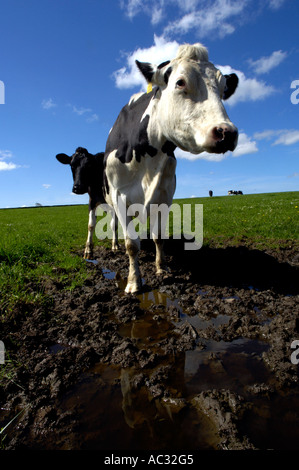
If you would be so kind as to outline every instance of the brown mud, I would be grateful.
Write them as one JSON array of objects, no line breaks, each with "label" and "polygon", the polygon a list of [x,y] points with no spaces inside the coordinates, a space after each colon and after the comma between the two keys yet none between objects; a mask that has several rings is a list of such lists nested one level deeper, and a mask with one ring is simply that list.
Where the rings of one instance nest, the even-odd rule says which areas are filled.
[{"label": "brown mud", "polygon": [[143,291],[139,296],[126,295],[123,291],[128,263],[123,247],[115,253],[104,247],[95,248],[95,261],[87,263],[89,274],[84,286],[71,292],[48,280],[44,280],[44,289],[52,304],[37,308],[19,305],[1,323],[1,337],[15,364],[20,364],[11,380],[5,380],[0,392],[0,429],[16,416],[5,432],[2,447],[9,450],[58,450],[62,449],[81,450],[183,450],[254,449],[297,449],[299,436],[298,417],[299,410],[298,365],[292,363],[292,342],[299,339],[299,257],[294,245],[284,244],[284,249],[262,251],[249,246],[204,247],[196,252],[185,251],[178,240],[166,243],[166,257],[170,271],[163,278],[155,275],[153,243],[143,242],[139,261],[144,282]]}]

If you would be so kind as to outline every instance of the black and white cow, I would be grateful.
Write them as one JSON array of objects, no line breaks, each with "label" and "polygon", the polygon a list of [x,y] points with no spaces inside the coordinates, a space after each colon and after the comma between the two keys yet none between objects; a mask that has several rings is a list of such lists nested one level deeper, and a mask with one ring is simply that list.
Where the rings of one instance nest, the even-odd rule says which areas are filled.
[{"label": "black and white cow", "polygon": [[[80,195],[87,193],[89,194],[89,211],[88,234],[84,255],[86,259],[93,259],[93,238],[96,222],[96,208],[101,204],[106,203],[103,194],[103,177],[104,153],[91,154],[84,148],[78,147],[73,155],[69,156],[63,153],[56,155],[56,159],[61,163],[70,165],[73,177],[73,193]],[[117,231],[113,230],[112,250],[118,250]]]},{"label": "black and white cow", "polygon": [[228,195],[243,195],[243,193],[244,192],[240,191],[229,190],[228,193]]},{"label": "black and white cow", "polygon": [[[239,81],[235,74],[224,75],[209,61],[207,50],[200,44],[180,46],[177,56],[173,59],[157,66],[136,61],[137,66],[147,81],[154,86],[152,92],[135,95],[121,111],[109,135],[106,146],[104,161],[104,196],[107,203],[116,213],[126,236],[126,248],[129,258],[129,273],[126,291],[133,293],[141,290],[141,279],[138,261],[138,254],[140,246],[140,240],[131,228],[131,216],[119,207],[129,207],[137,203],[143,207],[143,214],[139,214],[139,218],[145,220],[150,210],[150,206],[164,204],[171,206],[176,184],[175,178],[176,164],[174,153],[176,147],[194,154],[199,154],[204,151],[212,153],[222,153],[235,150],[238,139],[238,130],[229,119],[222,102],[233,94]],[[156,245],[156,266],[157,274],[164,273],[162,233],[154,233],[153,238]]]}]

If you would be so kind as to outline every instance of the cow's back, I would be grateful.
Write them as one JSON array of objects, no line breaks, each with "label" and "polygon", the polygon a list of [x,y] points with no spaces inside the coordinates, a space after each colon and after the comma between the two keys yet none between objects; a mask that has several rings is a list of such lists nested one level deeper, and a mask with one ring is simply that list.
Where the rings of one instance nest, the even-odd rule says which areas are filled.
[{"label": "cow's back", "polygon": [[141,158],[147,154],[151,156],[156,155],[157,150],[149,144],[147,130],[149,120],[149,116],[147,114],[143,119],[143,116],[149,104],[154,92],[143,94],[135,100],[131,99],[130,103],[123,107],[107,139],[105,154],[105,161],[111,153],[116,150],[115,156],[123,163],[130,163],[135,155],[136,162],[140,162]]}]

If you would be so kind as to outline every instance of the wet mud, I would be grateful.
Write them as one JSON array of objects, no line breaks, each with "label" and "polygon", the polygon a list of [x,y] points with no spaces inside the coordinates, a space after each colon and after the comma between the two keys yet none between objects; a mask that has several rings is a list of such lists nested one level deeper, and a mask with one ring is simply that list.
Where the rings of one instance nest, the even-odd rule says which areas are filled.
[{"label": "wet mud", "polygon": [[297,250],[291,243],[286,249],[265,252],[248,246],[204,247],[196,252],[184,251],[182,243],[177,240],[167,242],[166,251],[169,273],[161,278],[156,276],[154,266],[154,249],[150,241],[143,244],[139,259],[143,280],[143,292],[135,296],[123,293],[128,266],[124,247],[115,253],[104,247],[96,247],[94,262],[87,262],[88,278],[84,286],[69,293],[47,279],[42,282],[52,305],[29,310],[20,304],[1,324],[5,346],[18,367],[11,380],[5,380],[0,392],[0,428],[16,417],[6,430],[2,445],[5,449],[84,450],[204,450],[297,449],[299,436],[298,417],[299,409],[298,366],[292,358],[292,342],[299,339],[299,289],[298,282],[299,258]]}]

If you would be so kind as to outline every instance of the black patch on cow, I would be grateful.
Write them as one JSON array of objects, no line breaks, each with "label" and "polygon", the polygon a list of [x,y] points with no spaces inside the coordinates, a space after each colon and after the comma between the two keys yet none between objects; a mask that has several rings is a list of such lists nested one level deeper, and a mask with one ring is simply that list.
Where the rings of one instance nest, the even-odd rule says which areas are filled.
[{"label": "black patch on cow", "polygon": [[237,75],[233,73],[232,74],[226,75],[223,76],[226,78],[226,85],[223,96],[223,100],[227,100],[235,91],[238,85],[239,80]]},{"label": "black patch on cow", "polygon": [[142,121],[140,125],[139,131],[138,142],[134,147],[136,158],[137,161],[140,162],[142,156],[145,156],[145,154],[149,154],[152,158],[153,157],[157,154],[157,149],[152,146],[149,144],[147,130],[150,116],[148,114]]},{"label": "black patch on cow", "polygon": [[142,117],[152,98],[154,91],[148,94],[144,94],[137,100],[125,106],[121,111],[109,135],[106,146],[105,155],[105,160],[112,151],[117,150],[116,157],[123,163],[128,163],[132,161],[134,152],[135,152],[136,159],[139,163],[142,157],[147,154],[153,157],[157,154],[157,149],[150,145],[147,131],[149,120],[149,114],[142,119]]},{"label": "black patch on cow", "polygon": [[158,66],[158,69],[161,69],[166,66],[170,63],[170,60],[169,60],[167,61],[166,61],[162,63]]},{"label": "black patch on cow", "polygon": [[170,141],[166,141],[164,145],[162,147],[162,152],[167,154],[169,156],[175,158],[174,151],[176,149],[176,145],[174,144]]},{"label": "black patch on cow", "polygon": [[164,80],[167,86],[169,79],[169,77],[172,72],[172,67],[169,67],[165,73],[164,74]]}]

